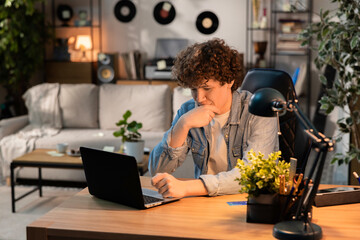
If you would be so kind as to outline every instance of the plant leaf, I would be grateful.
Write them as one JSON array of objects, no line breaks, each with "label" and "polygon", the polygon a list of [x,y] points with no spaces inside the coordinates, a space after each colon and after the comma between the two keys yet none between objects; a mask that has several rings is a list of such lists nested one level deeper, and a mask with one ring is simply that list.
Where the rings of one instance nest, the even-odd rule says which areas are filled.
[{"label": "plant leaf", "polygon": [[350,44],[351,49],[354,49],[357,45],[359,40],[359,36],[357,35],[355,35],[352,39],[350,43]]},{"label": "plant leaf", "polygon": [[323,85],[327,86],[327,79],[322,73],[319,78],[320,78],[320,80]]},{"label": "plant leaf", "polygon": [[124,113],[123,117],[126,122],[127,120],[132,114],[130,110],[128,110]]}]

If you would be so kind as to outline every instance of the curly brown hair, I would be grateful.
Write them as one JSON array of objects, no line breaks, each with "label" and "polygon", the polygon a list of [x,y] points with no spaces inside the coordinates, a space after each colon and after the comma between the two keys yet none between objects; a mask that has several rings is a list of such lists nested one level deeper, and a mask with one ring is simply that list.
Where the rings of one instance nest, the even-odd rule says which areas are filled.
[{"label": "curly brown hair", "polygon": [[226,83],[230,83],[235,80],[231,90],[234,91],[242,84],[243,68],[242,57],[237,50],[230,48],[222,39],[214,38],[214,39],[201,43],[196,43],[183,50],[176,56],[172,70],[172,75],[178,82],[180,86],[190,88],[198,87],[199,86],[210,79],[217,80],[222,86]]}]

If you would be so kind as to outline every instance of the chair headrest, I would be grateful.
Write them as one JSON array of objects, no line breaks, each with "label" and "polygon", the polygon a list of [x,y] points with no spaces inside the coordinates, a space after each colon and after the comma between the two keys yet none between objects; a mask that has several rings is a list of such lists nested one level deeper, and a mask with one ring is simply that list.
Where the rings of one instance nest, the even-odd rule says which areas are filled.
[{"label": "chair headrest", "polygon": [[259,89],[264,88],[272,88],[278,90],[285,97],[286,101],[297,99],[295,90],[293,84],[292,80],[288,73],[280,70],[270,69],[250,69],[246,75],[240,89],[249,91],[249,92],[253,93]]}]

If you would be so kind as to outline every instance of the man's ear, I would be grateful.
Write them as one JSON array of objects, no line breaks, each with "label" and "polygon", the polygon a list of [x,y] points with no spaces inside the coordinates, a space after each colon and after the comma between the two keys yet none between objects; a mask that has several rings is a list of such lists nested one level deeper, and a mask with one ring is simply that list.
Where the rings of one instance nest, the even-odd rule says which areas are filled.
[{"label": "man's ear", "polygon": [[233,85],[235,80],[233,80],[229,83],[228,84],[228,88],[230,88],[231,89]]}]

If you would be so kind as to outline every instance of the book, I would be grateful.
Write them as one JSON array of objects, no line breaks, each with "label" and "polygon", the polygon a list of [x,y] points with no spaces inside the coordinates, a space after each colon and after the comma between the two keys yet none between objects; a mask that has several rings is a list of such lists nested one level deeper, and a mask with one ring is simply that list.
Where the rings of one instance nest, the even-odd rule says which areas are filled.
[{"label": "book", "polygon": [[126,73],[127,74],[127,78],[129,79],[133,79],[132,76],[131,68],[130,59],[129,53],[122,53],[121,56],[123,59],[124,64]]},{"label": "book", "polygon": [[134,54],[134,51],[132,51],[128,53],[129,55],[129,64],[130,74],[130,78],[128,78],[134,80],[137,79],[136,72],[136,66]]},{"label": "book", "polygon": [[302,63],[300,66],[297,80],[295,86],[295,91],[298,97],[304,95],[305,95],[306,84],[305,83],[307,72],[307,65],[306,63]]}]

